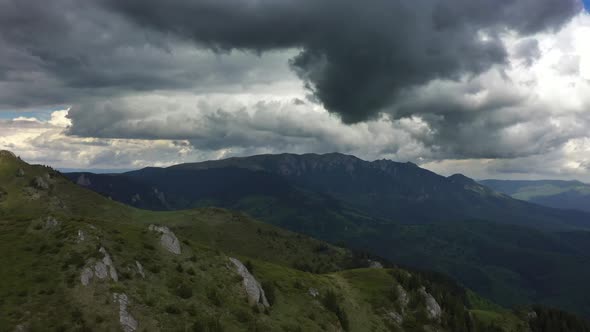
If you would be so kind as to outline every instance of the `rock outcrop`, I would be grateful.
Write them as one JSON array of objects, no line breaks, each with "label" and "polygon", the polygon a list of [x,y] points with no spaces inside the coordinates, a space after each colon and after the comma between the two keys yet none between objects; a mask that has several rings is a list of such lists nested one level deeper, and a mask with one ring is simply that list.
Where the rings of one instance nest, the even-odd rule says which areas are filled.
[{"label": "rock outcrop", "polygon": [[308,293],[311,296],[315,298],[319,296],[320,295],[319,291],[315,288],[309,288]]},{"label": "rock outcrop", "polygon": [[110,256],[106,250],[105,248],[101,247],[98,251],[104,255],[102,262],[108,269],[111,279],[116,282],[118,281],[118,275],[116,269],[113,264],[113,262]]},{"label": "rock outcrop", "polygon": [[92,184],[89,178],[86,177],[85,174],[82,174],[77,178],[76,183],[78,185],[86,187],[91,185]]},{"label": "rock outcrop", "polygon": [[85,241],[85,234],[83,230],[78,230],[77,238],[77,242],[79,243]]},{"label": "rock outcrop", "polygon": [[379,269],[383,269],[383,266],[381,262],[372,260],[369,260],[369,268]]},{"label": "rock outcrop", "polygon": [[85,267],[82,272],[81,275],[81,282],[83,286],[88,286],[90,282],[94,276],[94,273],[92,269],[88,267]]},{"label": "rock outcrop", "polygon": [[24,177],[25,175],[25,171],[21,168],[19,168],[16,173],[16,176],[19,177]]},{"label": "rock outcrop", "polygon": [[167,250],[172,253],[177,255],[181,254],[181,247],[179,241],[175,235],[168,227],[162,226],[150,225],[148,230],[161,233],[161,245]]},{"label": "rock outcrop", "polygon": [[387,312],[386,317],[388,318],[397,324],[400,325],[403,323],[404,319],[402,315],[396,311],[394,310]]},{"label": "rock outcrop", "polygon": [[398,298],[398,302],[403,312],[404,309],[405,311],[405,309],[409,303],[409,297],[406,291],[401,285],[397,285]]},{"label": "rock outcrop", "polygon": [[231,262],[235,265],[237,273],[243,278],[243,285],[245,290],[247,294],[250,305],[261,304],[266,307],[269,307],[270,305],[265,295],[265,293],[259,282],[255,278],[252,274],[251,274],[243,263],[237,259],[233,258],[229,258]]},{"label": "rock outcrop", "polygon": [[433,320],[437,320],[441,317],[442,313],[442,309],[438,303],[431,294],[426,291],[424,287],[419,288],[419,293],[424,297],[426,305],[426,312],[428,319]]},{"label": "rock outcrop", "polygon": [[129,300],[127,295],[123,293],[119,294],[114,292],[113,297],[115,303],[118,303],[119,307],[119,321],[124,332],[131,332],[136,331],[138,327],[138,323],[136,319],[128,312]]},{"label": "rock outcrop", "polygon": [[142,276],[140,277],[145,278],[145,274],[142,264],[137,261],[135,261],[137,269],[137,272]]},{"label": "rock outcrop", "polygon": [[46,218],[45,223],[45,229],[52,229],[58,227],[61,223],[62,222],[53,217],[50,216]]},{"label": "rock outcrop", "polygon": [[49,184],[46,179],[42,178],[44,177],[37,176],[32,180],[31,184],[35,189],[42,190],[48,190],[49,188]]},{"label": "rock outcrop", "polygon": [[107,251],[102,246],[98,251],[103,254],[103,259],[94,263],[93,267],[85,267],[82,272],[80,278],[81,282],[84,286],[88,286],[92,279],[95,277],[99,279],[105,279],[109,278],[116,282],[118,281],[118,274],[111,258]]}]

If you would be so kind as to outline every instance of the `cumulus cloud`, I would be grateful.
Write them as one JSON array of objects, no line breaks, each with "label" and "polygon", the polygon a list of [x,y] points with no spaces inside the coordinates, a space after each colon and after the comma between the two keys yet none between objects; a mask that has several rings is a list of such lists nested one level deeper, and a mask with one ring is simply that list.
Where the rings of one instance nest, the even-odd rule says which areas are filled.
[{"label": "cumulus cloud", "polygon": [[74,124],[68,129],[68,134],[84,137],[188,140],[194,148],[204,151],[220,151],[240,155],[259,153],[275,153],[285,151],[301,153],[312,152],[320,153],[338,151],[375,159],[385,156],[415,160],[430,154],[419,139],[428,135],[429,128],[419,119],[392,120],[386,117],[353,125],[345,125],[335,116],[312,104],[287,98],[259,99],[252,95],[230,98],[224,95],[202,97],[153,95],[110,100],[106,102],[76,105],[71,109],[68,116]]},{"label": "cumulus cloud", "polygon": [[590,17],[580,11],[580,0],[507,0],[399,1],[377,0],[370,3],[348,0],[259,0],[172,0],[165,3],[149,0],[97,0],[83,3],[73,0],[54,0],[40,7],[34,0],[0,0],[0,111],[64,109],[42,118],[16,115],[0,122],[0,148],[9,148],[34,161],[59,164],[65,160],[73,167],[137,167],[259,153],[292,152],[345,152],[369,159],[388,158],[413,161],[443,172],[453,166],[470,174],[521,174],[525,172],[558,176],[587,174],[586,146],[590,97],[590,47],[586,41],[590,31]]}]

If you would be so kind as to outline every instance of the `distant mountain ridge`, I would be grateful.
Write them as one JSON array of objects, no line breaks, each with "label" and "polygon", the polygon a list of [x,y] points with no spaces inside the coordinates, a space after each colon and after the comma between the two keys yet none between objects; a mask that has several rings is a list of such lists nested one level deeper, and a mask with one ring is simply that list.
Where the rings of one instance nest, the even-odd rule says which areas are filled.
[{"label": "distant mountain ridge", "polygon": [[404,223],[436,222],[446,219],[484,219],[545,228],[587,228],[590,215],[549,209],[515,200],[462,175],[457,174],[449,177],[444,177],[411,163],[401,163],[388,160],[364,161],[354,156],[335,153],[328,154],[297,154],[263,155],[176,165],[164,169],[152,168],[130,172],[123,174],[136,178],[142,178],[149,172],[149,181],[158,186],[165,185],[158,178],[158,173],[168,176],[177,171],[201,171],[237,168],[258,172],[262,171],[282,177],[295,187],[327,195],[346,202],[355,208],[367,211],[374,217],[388,219]]},{"label": "distant mountain ridge", "polygon": [[511,196],[515,198],[550,207],[564,209],[571,209],[590,212],[590,185],[579,181],[543,180],[482,180],[480,183],[493,189]]},{"label": "distant mountain ridge", "polygon": [[587,232],[589,213],[553,209],[515,199],[486,187],[463,175],[441,176],[412,164],[383,160],[370,162],[343,154],[307,155],[282,154],[257,156],[179,165],[166,168],[149,168],[116,175],[106,175],[83,173],[67,174],[72,180],[115,200],[138,207],[155,210],[173,210],[207,206],[217,206],[245,212],[267,223],[368,252],[406,266],[435,270],[452,276],[463,284],[505,305],[539,302],[590,315],[590,302],[582,290],[590,276],[590,237]]},{"label": "distant mountain ridge", "polygon": [[[74,184],[53,168],[27,164],[11,153],[0,150],[0,253],[0,331],[291,331],[366,331],[367,325],[376,332],[421,330],[448,332],[500,331],[507,332],[538,326],[556,314],[564,315],[558,323],[573,325],[568,331],[581,331],[573,326],[590,329],[590,324],[572,315],[536,306],[512,312],[491,303],[440,274],[406,270],[376,261],[371,257],[256,221],[241,213],[215,208],[160,212],[140,210],[108,199]],[[83,177],[79,184],[90,185],[90,179]]]}]

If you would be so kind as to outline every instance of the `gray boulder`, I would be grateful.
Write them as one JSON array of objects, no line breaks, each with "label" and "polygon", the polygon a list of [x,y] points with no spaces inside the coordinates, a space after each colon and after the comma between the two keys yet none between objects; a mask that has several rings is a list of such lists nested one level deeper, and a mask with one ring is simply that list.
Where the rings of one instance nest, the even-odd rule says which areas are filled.
[{"label": "gray boulder", "polygon": [[[92,279],[95,277],[99,279],[107,279],[109,278],[116,282],[118,281],[118,274],[111,258],[107,251],[102,246],[98,251],[103,254],[103,258],[95,263],[89,267],[85,267],[82,272],[80,278],[81,282],[84,286],[88,286]],[[91,264],[92,260],[87,263]]]},{"label": "gray boulder", "polygon": [[243,278],[243,285],[245,290],[247,294],[250,305],[261,304],[265,307],[269,307],[270,305],[260,284],[255,278],[248,270],[242,262],[237,259],[233,258],[229,258],[231,262],[235,265],[237,273]]},{"label": "gray boulder", "polygon": [[172,253],[177,255],[181,254],[181,248],[180,243],[178,239],[175,235],[168,227],[162,226],[150,225],[149,228],[150,231],[161,233],[161,245],[167,250]]},{"label": "gray boulder", "polygon": [[87,267],[85,268],[84,268],[81,274],[81,282],[83,286],[88,286],[90,282],[94,276],[94,273],[92,269],[88,267]]},{"label": "gray boulder", "polygon": [[138,327],[138,323],[136,319],[128,312],[129,300],[126,294],[122,293],[114,293],[113,298],[115,303],[118,303],[119,307],[119,321],[124,332],[131,332],[136,331]]},{"label": "gray boulder", "polygon": [[315,298],[319,296],[320,295],[319,291],[315,288],[309,288],[308,293],[311,296]]},{"label": "gray boulder", "polygon": [[52,229],[58,227],[61,223],[62,222],[53,217],[50,216],[46,218],[45,223],[45,228],[48,229]]},{"label": "gray boulder", "polygon": [[100,279],[104,279],[108,277],[108,270],[106,265],[101,261],[98,261],[94,266],[94,273],[96,277]]},{"label": "gray boulder", "polygon": [[116,270],[113,264],[113,262],[110,256],[106,250],[102,246],[98,251],[104,255],[102,262],[108,269],[111,279],[116,282],[118,281],[118,275]]},{"label": "gray boulder", "polygon": [[424,287],[419,288],[419,293],[424,297],[426,305],[426,312],[428,319],[433,320],[439,320],[442,314],[442,310],[439,304],[438,303],[431,294],[426,291]]},{"label": "gray boulder", "polygon": [[137,269],[137,272],[142,276],[140,277],[145,278],[145,274],[142,264],[141,264],[137,261],[135,261]]},{"label": "gray boulder", "polygon": [[393,310],[386,313],[386,317],[397,324],[400,325],[403,323],[404,319],[402,315],[396,311],[394,310]]},{"label": "gray boulder", "polygon": [[31,184],[35,189],[42,190],[48,190],[49,188],[49,184],[43,177],[37,176],[32,180]]},{"label": "gray boulder", "polygon": [[372,260],[369,260],[369,268],[379,269],[383,269],[383,266],[381,262]]},{"label": "gray boulder", "polygon": [[25,171],[21,168],[19,168],[16,173],[16,176],[19,177],[24,177],[25,175]]},{"label": "gray boulder", "polygon": [[401,309],[402,307],[402,311],[405,310],[405,309],[409,303],[409,297],[406,291],[401,285],[397,285],[398,299],[398,304],[399,302]]},{"label": "gray boulder", "polygon": [[78,234],[77,241],[79,243],[85,241],[85,234],[83,230],[78,230]]},{"label": "gray boulder", "polygon": [[85,186],[86,187],[91,185],[91,182],[89,178],[88,178],[83,174],[81,174],[77,179],[76,183],[81,186]]}]

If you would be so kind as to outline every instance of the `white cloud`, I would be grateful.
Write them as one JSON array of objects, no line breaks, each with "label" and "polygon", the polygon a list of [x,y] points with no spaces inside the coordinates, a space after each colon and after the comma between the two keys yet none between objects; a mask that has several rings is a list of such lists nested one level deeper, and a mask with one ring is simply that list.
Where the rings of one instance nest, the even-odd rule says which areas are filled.
[{"label": "white cloud", "polygon": [[[285,63],[294,50],[257,57],[251,54],[221,55],[215,61],[210,53],[203,62],[227,61],[218,70],[234,61],[241,78],[252,84],[237,85],[229,81],[216,84],[214,89],[137,91],[114,97],[85,99],[75,103],[70,110],[54,111],[49,120],[20,117],[10,120],[0,120],[0,148],[12,149],[28,160],[62,167],[123,168],[159,165],[260,153],[293,152],[344,152],[368,159],[389,158],[401,161],[410,160],[445,174],[460,172],[476,177],[550,177],[590,179],[590,136],[587,129],[590,125],[590,44],[586,42],[590,32],[590,16],[584,13],[577,16],[560,31],[522,38],[514,33],[503,37],[510,55],[509,66],[495,68],[481,75],[454,81],[435,81],[407,92],[390,111],[394,118],[383,117],[363,123],[347,126],[314,102],[294,103],[295,99],[306,100],[306,92],[297,78],[288,71]],[[179,56],[184,57],[193,51],[183,49]],[[267,60],[273,64],[269,67],[263,66]],[[211,71],[211,80],[219,76]],[[69,137],[65,131],[78,135]]]}]

